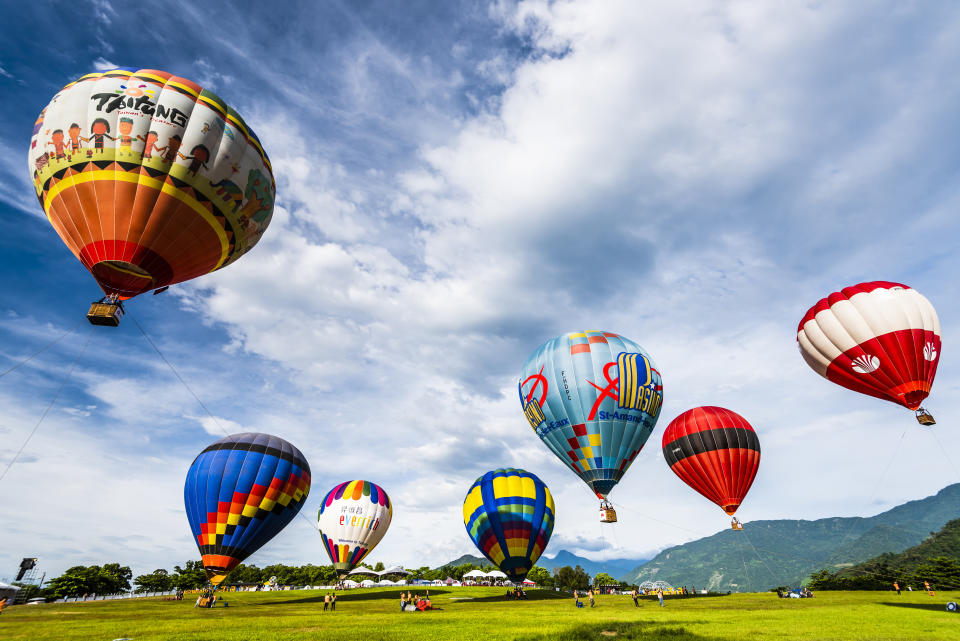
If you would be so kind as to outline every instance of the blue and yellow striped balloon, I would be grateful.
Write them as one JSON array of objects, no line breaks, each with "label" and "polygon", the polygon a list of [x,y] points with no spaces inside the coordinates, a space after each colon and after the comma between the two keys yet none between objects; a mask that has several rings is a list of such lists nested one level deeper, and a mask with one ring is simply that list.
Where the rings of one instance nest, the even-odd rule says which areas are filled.
[{"label": "blue and yellow striped balloon", "polygon": [[522,369],[519,390],[522,409],[531,427],[543,442],[603,500],[620,480],[649,437],[659,416],[663,398],[661,375],[649,355],[637,343],[611,332],[585,331],[561,335],[544,343],[529,358]]},{"label": "blue and yellow striped balloon", "polygon": [[490,471],[476,480],[468,492],[463,505],[464,522],[467,532],[479,550],[514,582],[522,581],[545,549],[552,533],[555,519],[554,501],[548,488],[537,476],[522,469],[505,468]]}]

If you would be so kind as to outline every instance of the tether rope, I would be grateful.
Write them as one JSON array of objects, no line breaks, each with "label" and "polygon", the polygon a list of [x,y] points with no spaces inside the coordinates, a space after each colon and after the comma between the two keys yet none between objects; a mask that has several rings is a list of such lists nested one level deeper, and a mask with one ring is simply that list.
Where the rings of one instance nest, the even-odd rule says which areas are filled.
[{"label": "tether rope", "polygon": [[68,335],[77,329],[83,321],[82,320],[66,331],[57,338],[47,344],[23,360],[4,371],[0,373],[0,378],[3,377],[29,362],[34,358],[56,344]]},{"label": "tether rope", "polygon": [[74,370],[82,357],[85,353],[92,338],[93,329],[92,327],[81,351],[70,367],[52,398],[28,436],[14,456],[7,465],[0,477],[1,482],[22,453],[41,425],[59,397],[71,377]]},{"label": "tether rope", "polygon": [[[193,397],[222,432],[229,437],[230,433],[226,430],[216,417],[193,390],[146,332],[136,319],[129,314],[126,316],[131,319],[146,340],[184,387]],[[302,509],[297,511],[297,515],[304,519],[312,531],[316,530],[315,524],[303,514]]]}]

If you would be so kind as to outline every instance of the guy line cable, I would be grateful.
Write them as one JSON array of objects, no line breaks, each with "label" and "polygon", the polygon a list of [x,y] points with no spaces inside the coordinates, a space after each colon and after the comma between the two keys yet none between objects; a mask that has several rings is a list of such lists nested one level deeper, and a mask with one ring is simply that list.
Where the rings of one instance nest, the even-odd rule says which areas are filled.
[{"label": "guy line cable", "polygon": [[[231,436],[228,432],[180,374],[169,360],[165,356],[156,344],[149,336],[133,316],[128,313],[127,317],[131,319],[152,348],[169,368],[184,387],[193,397],[217,426],[226,436]],[[311,530],[316,530],[316,526],[301,510],[297,510],[297,515],[301,517],[309,526]]]},{"label": "guy line cable", "polygon": [[[8,463],[0,476],[0,482],[4,478],[26,447],[39,428],[59,397],[69,380],[74,370],[82,357],[85,353],[92,338],[93,329],[92,326],[81,351],[68,370],[51,400],[42,413],[39,419],[19,449],[13,457]],[[68,333],[74,331],[71,328]]]}]

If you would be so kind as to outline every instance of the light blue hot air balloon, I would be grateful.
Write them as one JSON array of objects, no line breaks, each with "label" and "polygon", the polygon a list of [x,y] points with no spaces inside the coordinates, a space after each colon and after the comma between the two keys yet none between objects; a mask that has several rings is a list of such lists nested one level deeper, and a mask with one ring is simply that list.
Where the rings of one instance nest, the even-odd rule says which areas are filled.
[{"label": "light blue hot air balloon", "polygon": [[620,480],[649,437],[658,419],[663,400],[661,376],[648,353],[636,343],[615,333],[599,331],[585,331],[565,334],[544,343],[528,359],[523,367],[519,385],[519,394],[523,410],[531,427],[545,444],[601,498],[601,521],[616,521],[616,516],[606,497]]}]

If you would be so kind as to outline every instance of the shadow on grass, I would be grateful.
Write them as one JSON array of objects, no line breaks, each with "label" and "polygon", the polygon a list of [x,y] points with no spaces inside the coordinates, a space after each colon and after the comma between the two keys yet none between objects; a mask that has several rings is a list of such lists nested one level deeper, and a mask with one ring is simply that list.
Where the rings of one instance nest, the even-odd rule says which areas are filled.
[{"label": "shadow on grass", "polygon": [[[401,593],[411,592],[422,597],[426,592],[422,589],[418,590],[410,588],[400,588],[393,590],[362,591],[354,590],[337,592],[337,603],[378,600],[399,602]],[[319,590],[317,595],[298,599],[284,600],[284,603],[294,604],[313,603],[323,604],[324,596],[331,592]],[[429,588],[430,597],[449,593],[451,590],[440,588]],[[277,602],[268,602],[260,605],[272,605]]]},{"label": "shadow on grass", "polygon": [[946,601],[942,602],[926,603],[912,603],[890,602],[881,602],[880,605],[895,607],[928,610],[942,612],[940,611],[946,612]]},{"label": "shadow on grass", "polygon": [[[572,595],[552,591],[540,590],[527,590],[527,601],[567,600],[570,600],[573,604],[573,599]],[[497,602],[510,602],[521,603],[525,600],[518,601],[511,599],[506,599],[503,593],[480,597],[467,597],[464,601],[474,603]]]},{"label": "shadow on grass", "polygon": [[[718,641],[724,638],[713,636],[707,637],[689,632],[684,627],[631,623],[609,623],[576,626],[562,631],[554,631],[549,634],[523,637],[516,637],[513,641],[582,641],[639,640],[664,639],[672,641]],[[729,637],[730,641],[738,637]]]}]

